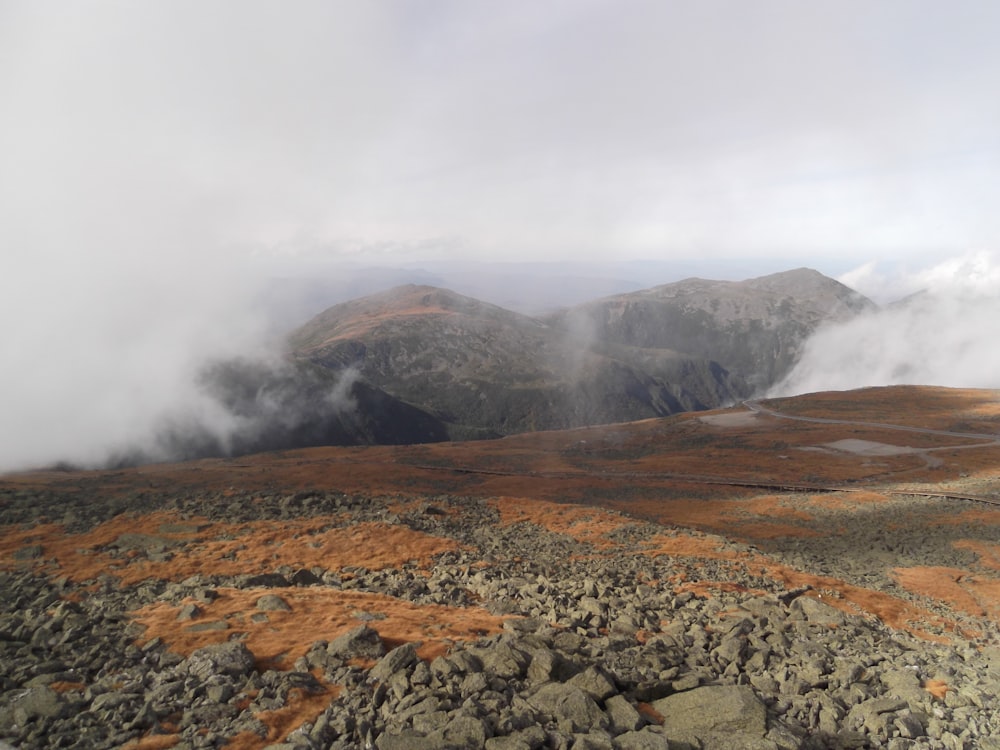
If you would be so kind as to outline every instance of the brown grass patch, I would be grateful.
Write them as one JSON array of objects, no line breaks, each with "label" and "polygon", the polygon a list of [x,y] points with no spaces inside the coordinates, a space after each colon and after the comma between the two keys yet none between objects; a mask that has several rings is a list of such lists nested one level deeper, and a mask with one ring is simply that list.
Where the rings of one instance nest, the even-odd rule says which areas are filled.
[{"label": "brown grass patch", "polygon": [[891,500],[890,496],[877,492],[867,491],[814,494],[807,497],[806,502],[811,507],[833,510],[845,510],[856,509],[860,507],[871,507],[885,503]]},{"label": "brown grass patch", "polygon": [[738,537],[750,540],[760,540],[794,538],[806,538],[823,536],[822,532],[800,526],[767,522],[740,524],[738,528],[732,530]]},{"label": "brown grass patch", "polygon": [[1000,623],[1000,580],[981,578],[959,569],[937,566],[918,566],[909,568],[895,568],[893,573],[898,583],[911,592],[936,599],[944,602],[955,609],[979,617],[987,616]]},{"label": "brown grass patch", "polygon": [[663,523],[705,530],[745,539],[769,539],[787,537],[800,538],[818,536],[820,532],[801,525],[776,522],[773,518],[786,518],[806,522],[815,522],[814,516],[799,508],[799,497],[765,495],[747,498],[681,500],[641,500],[622,505],[637,514]]},{"label": "brown grass patch", "polygon": [[578,541],[590,544],[598,549],[608,549],[616,545],[606,536],[621,528],[635,524],[630,519],[605,510],[545,501],[524,497],[502,497],[490,502],[500,513],[501,525],[507,526],[523,522],[529,522],[555,533],[564,534]]},{"label": "brown grass patch", "polygon": [[[967,432],[996,432],[996,423],[1000,418],[1000,391],[981,389],[966,389],[922,386],[891,386],[858,389],[846,392],[834,391],[809,394],[792,398],[773,399],[762,402],[765,406],[781,413],[822,418],[900,424],[916,427]],[[962,420],[972,423],[960,429]]]},{"label": "brown grass patch", "polygon": [[945,681],[933,679],[924,680],[922,687],[933,696],[938,699],[943,700],[950,688]]},{"label": "brown grass patch", "polygon": [[958,540],[953,543],[954,547],[971,551],[979,556],[979,563],[985,567],[1000,571],[1000,544],[992,543],[979,540]]},{"label": "brown grass patch", "polygon": [[651,704],[644,702],[639,702],[637,706],[637,711],[649,721],[654,724],[662,725],[665,717],[654,709]]},{"label": "brown grass patch", "polygon": [[[437,605],[420,605],[384,595],[324,588],[242,589],[218,588],[218,598],[209,603],[187,600],[178,607],[162,601],[153,603],[131,613],[135,621],[146,627],[143,640],[159,637],[175,652],[187,656],[198,648],[238,637],[243,639],[262,667],[287,669],[318,640],[330,640],[364,623],[376,629],[389,647],[420,640],[419,655],[427,660],[444,653],[452,642],[472,639],[500,632],[504,620],[478,607],[460,608]],[[278,594],[291,608],[290,612],[268,611],[266,622],[255,622],[256,601],[265,594]],[[193,602],[203,610],[196,620],[177,622],[181,605]],[[222,621],[230,626],[223,630],[191,630],[192,625]]]},{"label": "brown grass patch", "polygon": [[956,513],[941,514],[927,523],[941,526],[970,524],[971,525],[983,525],[1000,526],[1000,508],[972,507]]},{"label": "brown grass patch", "polygon": [[[788,590],[810,586],[823,601],[849,614],[864,614],[876,617],[890,627],[905,630],[923,639],[942,642],[944,638],[925,629],[930,626],[943,630],[955,630],[955,623],[940,617],[927,610],[885,593],[855,586],[839,579],[806,573],[773,561],[761,555],[744,554],[724,547],[723,540],[709,536],[703,537],[658,535],[641,554],[681,556],[727,561],[731,564],[781,583]],[[693,591],[724,590],[716,582],[702,582],[695,584],[683,584]]]},{"label": "brown grass patch", "polygon": [[[719,592],[734,593],[748,593],[759,596],[767,594],[763,590],[749,588],[733,582],[713,581],[683,582],[674,588],[675,593],[691,593],[701,598],[711,599],[712,595]],[[720,613],[721,617],[727,613]]]},{"label": "brown grass patch", "polygon": [[61,681],[62,680],[51,682],[48,686],[57,693],[62,693],[85,690],[86,686],[84,683],[77,682]]},{"label": "brown grass patch", "polygon": [[271,744],[277,743],[305,722],[312,722],[327,708],[331,700],[340,694],[341,686],[327,686],[322,693],[308,693],[299,689],[290,690],[286,701],[286,705],[279,709],[260,712],[255,717],[269,728],[264,738],[252,732],[242,732],[231,738],[223,747],[232,748],[236,750],[257,750]]},{"label": "brown grass patch", "polygon": [[[0,565],[11,567],[14,563],[13,552],[28,543],[42,544],[44,559],[54,558],[62,574],[77,582],[93,579],[102,574],[114,575],[125,583],[136,583],[151,578],[177,581],[204,572],[225,575],[269,573],[280,567],[337,569],[348,565],[377,569],[397,567],[408,561],[427,566],[435,555],[460,547],[454,540],[433,536],[401,526],[370,522],[331,528],[331,517],[323,517],[284,522],[268,521],[234,524],[209,522],[205,519],[183,519],[174,512],[156,512],[142,515],[122,514],[80,535],[68,535],[60,524],[43,524],[27,530],[8,531],[0,544]],[[134,554],[114,555],[104,549],[113,545],[124,534],[148,534],[182,546],[170,547],[171,559],[161,562],[135,558]],[[161,528],[170,523],[180,523],[192,529],[186,532],[164,533]]]},{"label": "brown grass patch", "polygon": [[677,533],[664,532],[653,536],[649,541],[642,543],[637,551],[641,554],[651,557],[655,557],[663,555],[670,556],[733,560],[737,558],[737,553],[732,550],[724,549],[724,540],[718,537],[704,536],[699,536]]},{"label": "brown grass patch", "polygon": [[178,733],[171,733],[167,734],[151,734],[125,744],[121,750],[164,750],[175,747],[182,740],[182,735]]}]

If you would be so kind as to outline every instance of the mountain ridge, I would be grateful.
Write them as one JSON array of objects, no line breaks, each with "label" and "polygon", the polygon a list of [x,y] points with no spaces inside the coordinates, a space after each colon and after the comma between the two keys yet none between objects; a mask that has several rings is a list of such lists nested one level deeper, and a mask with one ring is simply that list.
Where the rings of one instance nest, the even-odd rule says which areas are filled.
[{"label": "mountain ridge", "polygon": [[287,337],[292,357],[334,371],[354,367],[362,378],[397,398],[421,408],[452,426],[454,437],[492,436],[646,418],[722,406],[749,396],[778,379],[790,367],[801,343],[822,323],[874,308],[868,299],[816,271],[804,268],[737,282],[690,279],[599,299],[537,318],[438,287],[410,284],[334,305],[306,322]]}]

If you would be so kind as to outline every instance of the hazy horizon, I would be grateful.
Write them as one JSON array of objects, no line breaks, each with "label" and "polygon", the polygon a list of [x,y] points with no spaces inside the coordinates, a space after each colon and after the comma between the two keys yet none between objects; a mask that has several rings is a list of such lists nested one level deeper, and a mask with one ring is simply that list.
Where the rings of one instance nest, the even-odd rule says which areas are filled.
[{"label": "hazy horizon", "polygon": [[[357,268],[424,269],[431,277],[456,278],[479,295],[553,303],[549,273],[646,287],[694,276],[735,280],[807,265],[844,282],[883,304],[927,288],[946,302],[928,312],[882,316],[869,328],[826,333],[795,381],[803,387],[881,378],[906,374],[959,384],[998,383],[991,342],[1000,283],[1000,98],[999,5],[969,0],[944,4],[923,0],[632,2],[593,0],[493,4],[438,0],[419,5],[312,1],[298,3],[89,0],[60,4],[0,0],[0,331],[0,469],[57,460],[93,461],[120,447],[148,442],[152,426],[179,414],[212,413],[193,381],[208,357],[273,355],[283,329],[324,300],[282,300],[274,279],[305,279],[350,291]],[[889,358],[857,370],[852,348],[860,341]],[[539,264],[536,283],[495,264]],[[933,324],[935,350],[917,332]]]}]

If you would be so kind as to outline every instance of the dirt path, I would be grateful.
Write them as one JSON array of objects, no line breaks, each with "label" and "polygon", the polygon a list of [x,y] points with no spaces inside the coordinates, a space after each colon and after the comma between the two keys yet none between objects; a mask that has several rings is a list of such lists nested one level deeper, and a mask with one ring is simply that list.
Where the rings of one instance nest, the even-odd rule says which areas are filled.
[{"label": "dirt path", "polygon": [[[870,428],[892,430],[922,434],[971,439],[982,439],[991,437],[987,434],[949,431],[887,423],[800,416],[785,414],[765,407],[755,400],[744,400],[743,405],[754,413],[761,413],[777,418],[819,424],[831,424],[866,427]],[[938,450],[977,447],[982,447],[1000,444],[1000,435],[996,435],[984,443],[974,445],[952,446],[944,446],[928,450]]]}]

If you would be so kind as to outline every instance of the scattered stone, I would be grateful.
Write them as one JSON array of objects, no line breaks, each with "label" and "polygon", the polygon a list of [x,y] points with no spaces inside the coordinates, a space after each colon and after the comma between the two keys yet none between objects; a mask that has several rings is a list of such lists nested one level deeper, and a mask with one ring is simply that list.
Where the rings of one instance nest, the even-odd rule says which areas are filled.
[{"label": "scattered stone", "polygon": [[386,654],[385,646],[378,632],[373,628],[367,625],[362,625],[340,636],[329,643],[326,649],[330,655],[340,657],[346,660],[357,658],[380,658]]},{"label": "scattered stone", "polygon": [[321,578],[311,571],[306,569],[299,569],[294,573],[290,579],[291,583],[296,586],[309,586],[322,584],[322,578]]},{"label": "scattered stone", "polygon": [[268,574],[263,574],[248,576],[242,580],[242,588],[282,588],[289,587],[293,584],[284,576],[277,573],[270,573]]},{"label": "scattered stone", "polygon": [[240,641],[229,641],[225,643],[207,646],[194,651],[186,661],[186,668],[188,673],[203,680],[207,680],[214,675],[226,676],[232,678],[244,678],[254,670],[254,656],[246,646]]},{"label": "scattered stone", "polygon": [[31,560],[40,558],[43,553],[43,547],[38,544],[24,545],[13,553],[13,558],[16,560]]},{"label": "scattered stone", "polygon": [[291,612],[292,608],[282,597],[272,594],[267,594],[259,598],[256,603],[256,607],[260,610],[265,611],[278,611]]},{"label": "scattered stone", "polygon": [[416,651],[416,644],[411,642],[402,645],[390,651],[375,664],[370,671],[369,675],[371,679],[380,682],[386,682],[394,675],[403,671],[414,665],[418,659]]},{"label": "scattered stone", "polygon": [[[1000,749],[1000,720],[991,705],[1000,688],[1000,649],[983,644],[996,641],[996,629],[985,628],[976,649],[924,642],[833,608],[808,589],[782,593],[780,585],[745,574],[743,589],[768,589],[769,594],[717,592],[708,598],[673,593],[670,582],[682,571],[689,581],[724,580],[733,570],[707,560],[694,567],[672,557],[591,556],[588,546],[533,527],[499,527],[494,508],[470,500],[464,515],[401,511],[397,520],[466,545],[441,557],[427,576],[409,566],[395,571],[279,568],[275,573],[224,577],[204,573],[180,582],[149,581],[129,587],[106,575],[81,586],[68,580],[52,581],[23,570],[0,571],[0,740],[19,750],[124,746],[148,735],[180,733],[179,748],[221,747],[242,730],[263,736],[267,730],[257,717],[285,707],[291,697],[323,689],[307,670],[342,688],[318,716],[280,739],[281,748],[488,748],[492,750],[641,750],[683,748],[785,750],[858,747],[897,750]],[[510,614],[501,635],[452,646],[429,665],[417,658],[415,643],[389,651],[371,624],[317,643],[287,671],[256,672],[253,655],[239,639],[247,622],[267,622],[268,612],[285,611],[291,597],[256,591],[258,609],[207,623],[194,621],[185,631],[229,631],[233,640],[181,657],[134,625],[128,614],[148,603],[186,601],[178,620],[195,620],[224,587],[275,588],[294,584],[366,591],[422,603],[477,604]],[[320,511],[391,523],[383,503],[315,493],[274,498],[264,493],[259,500],[179,500],[178,509],[249,521]],[[150,558],[182,543],[165,536],[198,533],[197,523],[149,535],[122,535],[107,549],[121,561]],[[95,523],[98,513],[85,506],[59,512],[80,527]],[[632,524],[629,539],[663,529]],[[383,613],[361,613],[377,625]]]},{"label": "scattered stone", "polygon": [[196,618],[202,614],[201,608],[194,604],[187,604],[180,609],[176,618],[177,621],[188,621]]},{"label": "scattered stone", "polygon": [[588,732],[592,729],[609,727],[610,722],[607,716],[600,708],[595,701],[580,688],[562,683],[547,683],[528,699],[529,703],[543,713],[552,717],[571,732]]},{"label": "scattered stone", "polygon": [[213,631],[228,630],[230,626],[227,622],[220,620],[212,621],[194,624],[186,627],[186,631],[191,632],[200,632]]},{"label": "scattered stone", "polygon": [[801,596],[793,601],[789,608],[792,618],[799,616],[814,624],[830,627],[838,627],[843,625],[845,621],[845,615],[835,608],[815,598],[807,596]]}]

